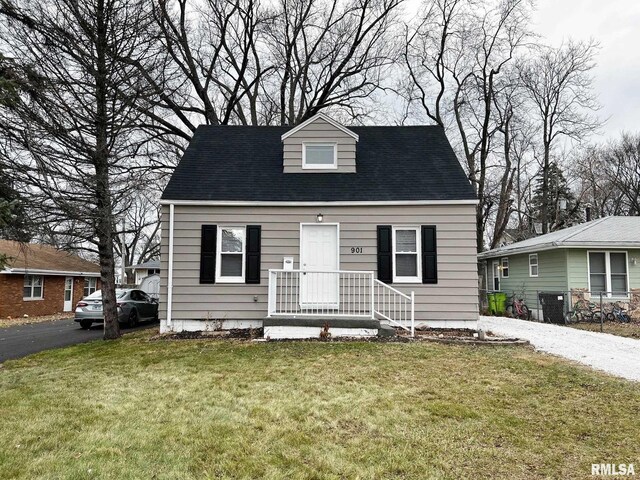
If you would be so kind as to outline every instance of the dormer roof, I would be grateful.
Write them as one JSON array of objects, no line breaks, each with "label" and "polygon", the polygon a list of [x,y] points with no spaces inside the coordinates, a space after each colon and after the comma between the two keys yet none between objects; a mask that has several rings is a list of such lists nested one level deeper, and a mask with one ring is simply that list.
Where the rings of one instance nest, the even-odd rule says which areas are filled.
[{"label": "dormer roof", "polygon": [[318,119],[322,119],[336,128],[355,139],[356,142],[359,141],[359,135],[322,113],[319,113],[300,124],[294,127],[286,132],[281,136],[281,140],[283,141],[290,136],[305,128],[308,124],[312,123]]}]

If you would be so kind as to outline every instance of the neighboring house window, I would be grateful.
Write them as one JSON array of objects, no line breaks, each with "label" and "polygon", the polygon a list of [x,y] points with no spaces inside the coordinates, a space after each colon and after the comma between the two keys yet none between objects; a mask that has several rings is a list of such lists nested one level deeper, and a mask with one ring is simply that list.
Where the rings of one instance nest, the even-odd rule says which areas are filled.
[{"label": "neighboring house window", "polygon": [[97,287],[97,278],[91,277],[85,277],[84,285],[84,289],[83,293],[84,297],[86,297],[92,294],[96,291]]},{"label": "neighboring house window", "polygon": [[23,299],[43,299],[43,287],[44,281],[43,276],[25,275],[24,280]]},{"label": "neighboring house window", "polygon": [[505,257],[501,259],[501,267],[502,277],[505,278],[509,278],[509,259]]},{"label": "neighboring house window", "polygon": [[529,276],[532,277],[538,277],[539,270],[538,265],[538,254],[530,254],[529,257]]},{"label": "neighboring house window", "polygon": [[420,258],[420,227],[393,227],[393,240],[392,244],[393,248],[393,282],[421,282],[420,272],[421,273],[419,260]]},{"label": "neighboring house window", "polygon": [[626,296],[628,291],[627,272],[627,256],[626,252],[589,252],[588,256],[589,262],[589,288],[593,296],[602,292],[607,292],[608,295]]},{"label": "neighboring house window", "polygon": [[336,144],[320,143],[303,143],[303,169],[333,169],[337,168],[337,148]]},{"label": "neighboring house window", "polygon": [[221,226],[218,231],[217,240],[217,249],[218,255],[216,265],[217,265],[216,280],[222,283],[240,283],[244,282],[245,263],[245,227],[227,227]]}]

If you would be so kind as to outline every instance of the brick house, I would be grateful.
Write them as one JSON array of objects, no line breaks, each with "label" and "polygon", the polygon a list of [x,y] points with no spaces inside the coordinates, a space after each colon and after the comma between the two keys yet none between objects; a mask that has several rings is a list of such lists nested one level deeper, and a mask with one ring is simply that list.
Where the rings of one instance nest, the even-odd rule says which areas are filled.
[{"label": "brick house", "polygon": [[0,272],[0,318],[47,315],[73,311],[76,303],[82,298],[100,288],[100,269],[98,265],[66,252],[58,250],[51,246],[36,244],[22,244],[12,241],[0,240],[0,253],[9,256],[9,262]]}]

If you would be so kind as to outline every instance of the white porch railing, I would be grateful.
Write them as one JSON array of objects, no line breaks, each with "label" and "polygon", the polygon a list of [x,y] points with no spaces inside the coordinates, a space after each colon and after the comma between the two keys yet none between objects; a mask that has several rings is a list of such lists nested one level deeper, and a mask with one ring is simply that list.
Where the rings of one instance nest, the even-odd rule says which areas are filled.
[{"label": "white porch railing", "polygon": [[268,316],[325,317],[329,318],[356,317],[385,320],[414,334],[414,293],[407,295],[375,279],[373,271],[350,271],[340,270],[328,271],[271,269],[269,273]]}]

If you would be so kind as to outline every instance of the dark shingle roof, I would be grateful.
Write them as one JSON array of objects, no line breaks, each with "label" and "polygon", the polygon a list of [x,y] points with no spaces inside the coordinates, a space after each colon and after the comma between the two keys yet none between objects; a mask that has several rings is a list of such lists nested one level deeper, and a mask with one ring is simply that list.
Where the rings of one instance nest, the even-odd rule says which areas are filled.
[{"label": "dark shingle roof", "polygon": [[356,149],[357,173],[283,173],[281,135],[291,128],[287,127],[218,126],[199,126],[163,194],[161,199],[180,200],[266,201],[390,201],[413,200],[475,200],[472,188],[441,127],[432,126],[384,127],[348,127],[360,136]]}]

